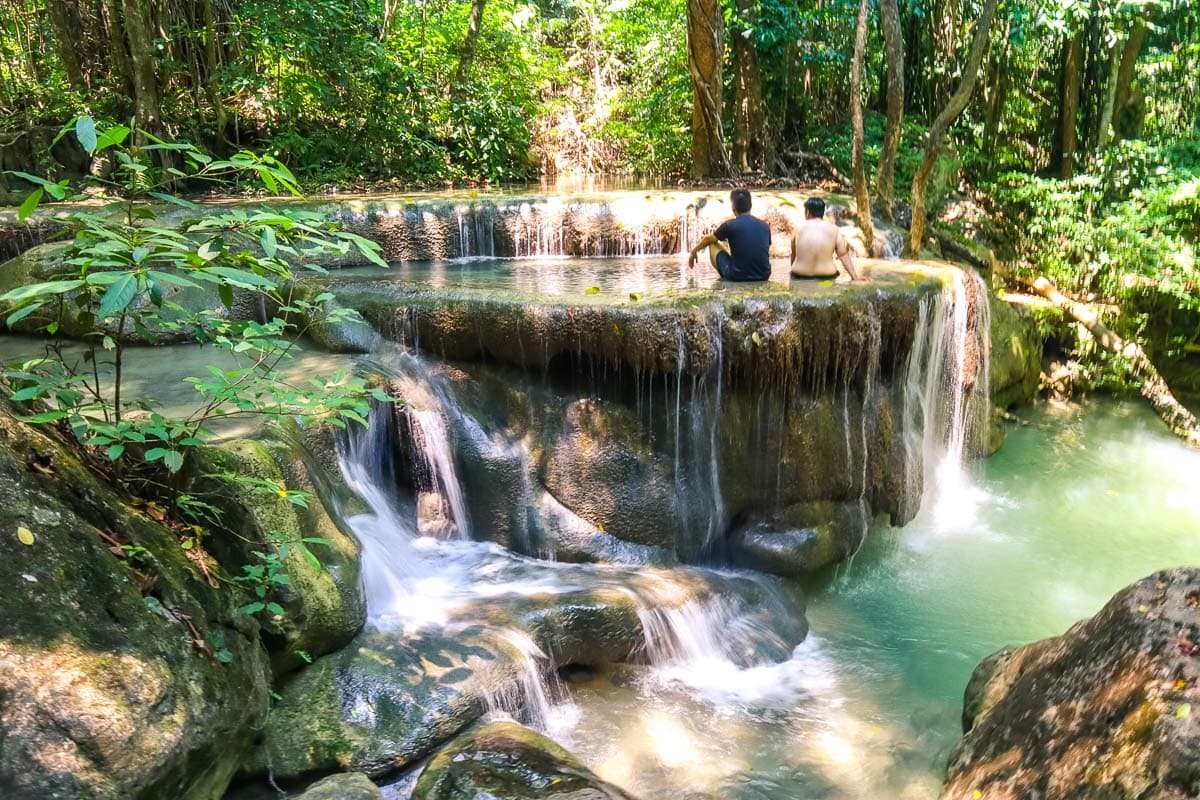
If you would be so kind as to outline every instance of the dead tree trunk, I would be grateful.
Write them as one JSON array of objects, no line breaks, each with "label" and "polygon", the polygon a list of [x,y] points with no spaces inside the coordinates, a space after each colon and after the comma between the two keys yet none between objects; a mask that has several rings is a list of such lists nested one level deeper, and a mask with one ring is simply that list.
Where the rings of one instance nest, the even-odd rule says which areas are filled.
[{"label": "dead tree trunk", "polygon": [[904,48],[900,17],[897,0],[880,0],[880,13],[888,64],[888,74],[886,107],[887,119],[878,167],[877,186],[878,194],[888,212],[892,213],[894,202],[894,180],[895,162],[902,136],[905,91],[904,84]]},{"label": "dead tree trunk", "polygon": [[1088,330],[1100,346],[1113,353],[1121,355],[1128,359],[1142,379],[1140,394],[1147,399],[1169,429],[1191,446],[1200,448],[1200,424],[1195,415],[1178,401],[1145,352],[1136,342],[1126,340],[1106,327],[1100,319],[1096,311],[1088,305],[1074,301],[1062,294],[1048,279],[1038,276],[1031,285],[1039,294],[1064,311]]},{"label": "dead tree trunk", "polygon": [[947,105],[936,118],[927,135],[924,157],[914,177],[911,191],[912,223],[909,239],[904,252],[907,257],[915,257],[919,252],[924,237],[925,215],[925,193],[928,182],[944,144],[944,138],[950,127],[966,107],[972,93],[982,61],[989,47],[990,30],[999,0],[986,0],[959,84]]},{"label": "dead tree trunk", "polygon": [[722,38],[723,18],[719,0],[687,0],[687,40],[689,69],[692,81],[694,100],[692,127],[692,175],[696,178],[723,177],[731,172],[729,156],[724,142],[722,126]]},{"label": "dead tree trunk", "polygon": [[863,60],[865,55],[870,4],[870,0],[861,0],[857,23],[851,75],[851,106],[853,133],[853,167],[857,214],[867,252],[874,256],[874,233],[865,158],[862,82]]}]

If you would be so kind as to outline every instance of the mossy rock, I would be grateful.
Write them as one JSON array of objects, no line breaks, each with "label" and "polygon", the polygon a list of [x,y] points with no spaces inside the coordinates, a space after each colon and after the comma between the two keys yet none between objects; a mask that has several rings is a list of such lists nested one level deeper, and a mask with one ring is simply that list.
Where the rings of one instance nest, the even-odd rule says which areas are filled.
[{"label": "mossy rock", "polygon": [[[178,535],[133,506],[53,436],[15,421],[8,406],[0,407],[0,555],[0,683],[0,797],[213,800],[221,797],[267,713],[270,670],[255,620],[238,613],[239,593],[209,583],[181,548]],[[133,557],[112,549],[114,540],[139,549]]]},{"label": "mossy rock", "polygon": [[[148,340],[135,332],[131,321],[123,332],[113,323],[105,324],[104,333],[119,335],[132,344],[167,344],[193,341],[194,329],[184,324],[169,324],[183,322],[206,309],[214,310],[233,319],[257,319],[261,312],[254,297],[245,291],[236,292],[233,309],[223,307],[214,286],[202,285],[198,288],[182,287],[163,283],[162,288],[164,300],[183,308],[183,313],[168,308],[156,309],[146,325]],[[23,286],[55,279],[65,273],[74,273],[76,268],[64,262],[69,243],[56,242],[39,245],[0,265],[0,295]],[[92,324],[83,318],[83,312],[71,301],[77,293],[68,293],[62,306],[50,304],[17,321],[11,328],[14,332],[32,334],[42,332],[50,323],[58,322],[60,334],[68,338],[81,339],[93,332]],[[6,316],[0,313],[0,326],[7,326]],[[159,317],[168,324],[156,323],[153,317]]]},{"label": "mossy rock", "polygon": [[991,367],[990,378],[993,407],[1007,409],[1027,403],[1036,395],[1039,383],[1044,344],[1035,320],[1026,312],[994,296],[991,300],[992,319],[991,336]]},{"label": "mossy rock", "polygon": [[632,800],[631,796],[617,787],[602,780],[565,749],[541,734],[512,722],[493,722],[468,731],[439,751],[424,769],[413,792],[412,800],[616,800]]},{"label": "mossy rock", "polygon": [[308,787],[302,794],[295,796],[294,800],[383,800],[383,792],[363,773],[346,773],[329,776]]},{"label": "mossy rock", "polygon": [[827,502],[801,503],[767,518],[747,523],[734,533],[731,546],[734,563],[744,567],[786,577],[796,577],[813,574],[825,567],[845,560],[854,554],[862,544],[868,525],[863,504],[856,502],[837,503]]},{"label": "mossy rock", "polygon": [[[329,482],[334,479],[312,462],[297,434],[270,429],[258,439],[236,439],[202,451],[197,465],[198,489],[224,510],[222,524],[237,534],[238,545],[222,561],[253,563],[252,551],[279,550],[278,545],[267,544],[275,536],[286,540],[321,539],[326,543],[307,543],[312,559],[296,545],[288,545],[284,565],[289,581],[272,599],[286,610],[281,619],[268,623],[263,632],[277,673],[285,672],[348,643],[361,628],[366,618],[366,602],[361,581],[360,546],[334,507],[331,514]],[[229,475],[254,478],[280,488],[275,492],[239,481]],[[308,492],[306,506],[297,505],[279,493],[289,491]],[[239,563],[230,563],[230,570],[239,569]]]}]

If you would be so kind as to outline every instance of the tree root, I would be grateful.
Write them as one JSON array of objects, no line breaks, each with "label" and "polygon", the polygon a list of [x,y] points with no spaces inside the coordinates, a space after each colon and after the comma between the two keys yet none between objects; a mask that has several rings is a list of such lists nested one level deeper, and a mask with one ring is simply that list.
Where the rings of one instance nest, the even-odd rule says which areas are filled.
[{"label": "tree root", "polygon": [[1062,294],[1054,284],[1044,277],[1039,276],[1031,284],[1033,289],[1086,328],[1100,345],[1109,351],[1123,356],[1130,360],[1134,370],[1142,379],[1140,393],[1151,405],[1170,430],[1192,447],[1200,448],[1200,422],[1194,414],[1176,399],[1170,388],[1141,347],[1135,342],[1126,340],[1106,327],[1093,307],[1074,301]]}]

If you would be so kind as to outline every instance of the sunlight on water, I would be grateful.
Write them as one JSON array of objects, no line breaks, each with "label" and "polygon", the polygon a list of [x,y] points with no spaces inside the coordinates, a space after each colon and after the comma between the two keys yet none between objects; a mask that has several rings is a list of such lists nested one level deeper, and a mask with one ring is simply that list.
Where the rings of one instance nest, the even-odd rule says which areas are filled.
[{"label": "sunlight on water", "polygon": [[644,797],[719,798],[769,800],[796,798],[929,800],[938,794],[945,759],[960,733],[961,695],[975,664],[999,647],[1059,634],[1078,619],[1094,614],[1115,591],[1158,568],[1200,563],[1200,504],[1194,487],[1200,456],[1174,441],[1142,405],[1109,402],[1069,408],[1042,407],[1028,414],[1032,425],[1013,428],[1002,452],[969,472],[941,474],[939,500],[904,529],[876,529],[854,562],[810,589],[808,614],[813,633],[786,663],[742,668],[718,656],[682,658],[572,688],[581,718],[565,742],[605,776]]}]

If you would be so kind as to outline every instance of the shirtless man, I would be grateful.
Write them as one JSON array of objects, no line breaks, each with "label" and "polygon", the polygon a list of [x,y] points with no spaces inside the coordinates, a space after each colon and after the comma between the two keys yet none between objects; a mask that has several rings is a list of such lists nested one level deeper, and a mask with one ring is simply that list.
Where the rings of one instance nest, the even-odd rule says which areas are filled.
[{"label": "shirtless man", "polygon": [[868,282],[868,277],[857,273],[848,241],[837,226],[824,219],[825,202],[818,198],[811,198],[805,202],[805,221],[796,227],[793,235],[791,249],[791,276],[801,279],[832,279],[838,277],[838,270],[832,259],[834,255],[839,259],[854,282]]}]

